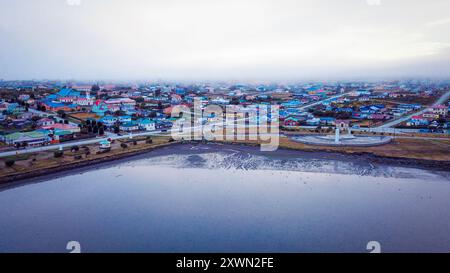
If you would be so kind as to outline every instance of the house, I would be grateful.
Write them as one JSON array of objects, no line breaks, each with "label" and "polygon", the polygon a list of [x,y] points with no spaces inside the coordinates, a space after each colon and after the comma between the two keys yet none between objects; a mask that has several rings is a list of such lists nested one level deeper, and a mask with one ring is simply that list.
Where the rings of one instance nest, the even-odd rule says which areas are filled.
[{"label": "house", "polygon": [[28,120],[34,117],[35,116],[37,116],[37,114],[30,112],[25,112],[21,114],[20,117],[22,119],[26,119]]},{"label": "house", "polygon": [[283,125],[286,126],[300,126],[300,120],[298,118],[294,117],[289,117],[285,119]]},{"label": "house", "polygon": [[100,122],[102,122],[106,127],[110,127],[115,125],[115,124],[118,120],[118,118],[113,116],[105,116],[101,118],[97,121]]},{"label": "house", "polygon": [[113,99],[109,99],[105,101],[105,103],[112,112],[115,112],[112,110],[116,110],[116,109],[125,111],[131,109],[135,109],[136,103],[136,101],[132,99],[128,98],[117,98]]},{"label": "house", "polygon": [[441,116],[445,117],[447,115],[448,109],[445,105],[435,105],[433,106],[432,106],[430,110],[435,114]]},{"label": "house", "polygon": [[156,122],[153,120],[147,118],[145,119],[141,119],[137,121],[138,125],[141,130],[152,131],[154,131],[156,128]]},{"label": "house", "polygon": [[306,121],[307,125],[312,126],[316,126],[320,124],[320,118],[312,118],[307,120]]},{"label": "house", "polygon": [[320,123],[323,125],[334,125],[335,123],[335,118],[331,117],[320,117]]},{"label": "house", "polygon": [[182,101],[182,97],[181,96],[176,94],[172,94],[171,97],[171,101],[173,104],[177,104],[181,102]]},{"label": "house", "polygon": [[1,102],[0,105],[0,112],[8,111],[9,105],[9,103],[7,102]]},{"label": "house", "polygon": [[36,146],[41,146],[49,143],[51,139],[48,135],[49,132],[44,130],[34,130],[36,131],[26,132],[18,132],[6,135],[2,137],[4,142],[10,145],[15,145]]},{"label": "house", "polygon": [[126,115],[124,116],[120,116],[118,117],[118,121],[121,123],[128,123],[132,121],[132,120],[131,116]]},{"label": "house", "polygon": [[51,111],[56,112],[60,110],[67,112],[71,112],[77,110],[79,110],[79,106],[74,104],[70,104],[68,105],[64,103],[60,102],[47,100],[43,100],[41,103],[46,109]]},{"label": "house", "polygon": [[436,119],[440,118],[439,117],[439,115],[432,112],[426,112],[421,115],[425,118]]},{"label": "house", "polygon": [[80,92],[78,92],[70,88],[63,88],[57,93],[56,94],[57,97],[79,97],[81,96]]},{"label": "house", "polygon": [[80,131],[80,127],[74,125],[59,123],[53,123],[55,124],[45,126],[41,126],[42,129],[49,130],[56,130],[67,131],[73,133],[79,133]]},{"label": "house", "polygon": [[74,139],[74,132],[68,130],[54,129],[53,132],[53,139],[52,143],[57,143],[72,140]]},{"label": "house", "polygon": [[[108,106],[104,101],[100,100],[96,100],[93,105],[92,109],[91,110],[92,112],[99,116],[104,116],[107,111],[110,111],[110,109],[108,109]],[[110,112],[114,112],[116,111],[112,111]]]},{"label": "house", "polygon": [[429,125],[429,120],[421,115],[417,115],[419,116],[414,116],[407,122],[407,126],[425,126]]},{"label": "house", "polygon": [[19,95],[18,99],[22,101],[28,101],[26,100],[30,99],[30,95],[26,94],[22,94],[20,95]]},{"label": "house", "polygon": [[128,132],[135,131],[139,130],[139,126],[136,123],[132,122],[126,122],[128,123],[124,123],[119,126],[119,129],[122,131]]},{"label": "house", "polygon": [[55,122],[53,119],[47,118],[42,118],[37,121],[38,128],[39,127],[47,126],[51,126],[56,123]]},{"label": "house", "polygon": [[358,98],[358,101],[362,102],[367,101],[371,100],[370,99],[368,96],[365,96]]},{"label": "house", "polygon": [[230,103],[230,100],[229,100],[222,98],[218,97],[220,98],[216,98],[211,100],[211,104],[224,105],[226,105]]},{"label": "house", "polygon": [[14,114],[19,114],[25,112],[26,108],[22,106],[17,103],[10,103],[8,104],[7,105],[7,112]]},{"label": "house", "polygon": [[72,102],[75,104],[82,106],[92,106],[94,104],[94,100],[93,98],[83,97],[79,97],[81,98],[77,98]]},{"label": "house", "polygon": [[385,114],[379,114],[373,113],[375,114],[371,114],[367,116],[368,119],[375,120],[385,120],[390,119],[390,116]]},{"label": "house", "polygon": [[[174,110],[174,106],[172,106],[165,108],[163,111],[163,112],[166,116],[170,116],[172,115],[172,111],[174,115],[175,115],[176,111],[174,113],[173,110]],[[178,113],[178,116],[174,116],[174,117],[179,117],[181,113]]]}]

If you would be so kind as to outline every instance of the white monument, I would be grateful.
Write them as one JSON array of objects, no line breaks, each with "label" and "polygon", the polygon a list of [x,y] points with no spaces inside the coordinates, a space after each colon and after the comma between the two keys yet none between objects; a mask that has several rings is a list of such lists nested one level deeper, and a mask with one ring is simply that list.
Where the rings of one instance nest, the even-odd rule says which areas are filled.
[{"label": "white monument", "polygon": [[336,127],[335,132],[335,143],[338,144],[340,143],[340,131],[338,127]]}]

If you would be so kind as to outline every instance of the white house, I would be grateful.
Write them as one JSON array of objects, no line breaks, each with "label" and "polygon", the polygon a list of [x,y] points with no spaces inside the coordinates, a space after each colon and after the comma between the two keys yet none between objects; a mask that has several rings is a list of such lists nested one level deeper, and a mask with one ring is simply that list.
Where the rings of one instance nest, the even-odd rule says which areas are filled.
[{"label": "white house", "polygon": [[141,130],[152,131],[154,131],[156,128],[156,122],[150,119],[142,119],[138,121],[138,125]]},{"label": "white house", "polygon": [[119,129],[122,131],[130,132],[131,131],[135,131],[139,130],[139,126],[136,124],[132,122],[127,122],[129,123],[124,123],[119,126]]},{"label": "white house", "polygon": [[42,118],[37,121],[37,125],[40,127],[47,126],[51,126],[55,124],[55,121],[53,119],[47,118]]}]

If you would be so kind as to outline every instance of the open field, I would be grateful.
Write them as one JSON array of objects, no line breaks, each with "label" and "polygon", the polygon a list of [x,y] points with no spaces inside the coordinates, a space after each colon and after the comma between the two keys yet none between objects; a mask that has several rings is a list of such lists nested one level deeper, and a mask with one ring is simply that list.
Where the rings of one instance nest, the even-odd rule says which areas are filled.
[{"label": "open field", "polygon": [[[80,147],[79,151],[73,152],[68,149],[64,150],[64,156],[55,159],[53,151],[48,151],[7,157],[0,160],[0,183],[11,181],[32,175],[73,168],[80,166],[88,165],[92,162],[109,161],[119,158],[151,150],[155,148],[169,144],[169,137],[164,136],[162,137],[152,137],[152,143],[147,143],[145,138],[129,140],[120,140],[114,142],[111,146],[111,151],[97,154],[99,150],[98,145],[91,145]],[[9,160],[15,160],[15,164],[8,168],[5,163]],[[122,148],[120,143],[126,143],[128,148]],[[87,155],[84,147],[89,147],[89,154]]]},{"label": "open field", "polygon": [[[287,137],[281,137],[279,147],[283,148],[314,152],[335,152],[347,154],[370,154],[381,157],[404,159],[413,159],[439,161],[446,161],[450,162],[450,140],[418,139],[408,139],[396,138],[390,143],[382,146],[366,147],[338,147],[320,146],[308,145],[296,142]],[[226,142],[239,143],[243,144],[246,143],[255,145],[261,142],[245,140],[247,141],[223,141]]]},{"label": "open field", "polygon": [[74,114],[70,114],[70,116],[76,119],[81,120],[86,120],[90,118],[94,119],[98,119],[99,117],[99,116],[93,113],[72,113]]}]

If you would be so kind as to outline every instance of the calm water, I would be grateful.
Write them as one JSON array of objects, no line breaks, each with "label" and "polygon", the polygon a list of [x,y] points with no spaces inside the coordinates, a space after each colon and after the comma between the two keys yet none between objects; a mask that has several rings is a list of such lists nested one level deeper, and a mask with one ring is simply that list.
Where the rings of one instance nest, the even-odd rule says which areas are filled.
[{"label": "calm water", "polygon": [[365,252],[367,242],[375,240],[380,242],[383,252],[408,251],[450,251],[450,173],[380,165],[339,155],[311,154],[292,151],[281,151],[263,154],[254,148],[231,146],[205,145],[195,146],[183,145],[161,149],[137,158],[33,181],[20,186],[5,188],[0,191],[0,252],[68,252],[65,248],[68,241],[79,241],[84,252],[112,251],[127,252],[332,252],[348,251]]}]

